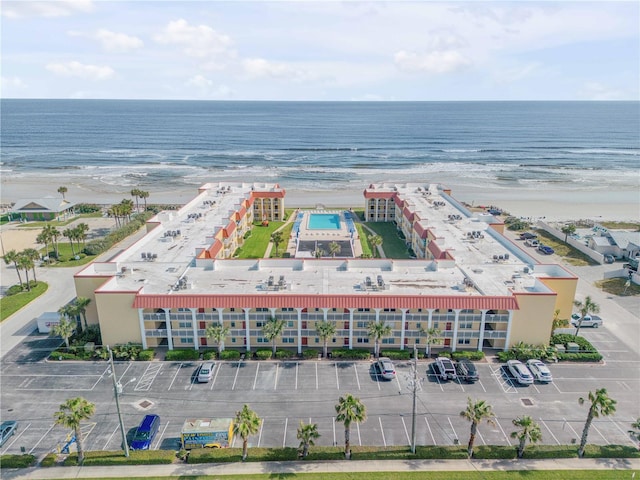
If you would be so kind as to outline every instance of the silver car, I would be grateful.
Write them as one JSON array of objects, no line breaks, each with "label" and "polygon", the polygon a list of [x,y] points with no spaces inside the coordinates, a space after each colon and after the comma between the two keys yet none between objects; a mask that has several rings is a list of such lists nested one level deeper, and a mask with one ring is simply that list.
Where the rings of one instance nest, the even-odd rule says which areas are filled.
[{"label": "silver car", "polygon": [[542,382],[549,383],[553,381],[552,375],[548,367],[542,361],[535,359],[531,359],[526,362],[527,367],[530,371],[536,380]]},{"label": "silver car", "polygon": [[213,362],[205,362],[199,367],[197,377],[197,383],[208,383],[212,378],[213,372],[215,365]]},{"label": "silver car", "polygon": [[385,357],[380,357],[376,363],[375,367],[378,374],[384,379],[389,380],[393,380],[396,375],[395,368],[393,364],[389,358]]},{"label": "silver car", "polygon": [[511,375],[515,378],[516,382],[522,385],[530,385],[534,383],[534,378],[529,370],[523,363],[518,360],[509,360],[507,363],[507,367]]}]

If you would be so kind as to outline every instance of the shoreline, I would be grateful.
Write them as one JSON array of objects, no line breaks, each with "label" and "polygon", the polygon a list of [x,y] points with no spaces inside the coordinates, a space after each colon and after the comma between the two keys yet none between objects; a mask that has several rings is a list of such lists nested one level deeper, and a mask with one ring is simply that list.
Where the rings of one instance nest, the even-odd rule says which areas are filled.
[{"label": "shoreline", "polygon": [[[581,219],[639,222],[640,218],[640,194],[635,190],[618,190],[580,191],[565,189],[559,184],[555,190],[526,190],[518,187],[484,188],[446,182],[445,187],[450,188],[455,199],[473,206],[493,205],[517,217],[555,221],[573,221]],[[72,202],[81,203],[114,204],[125,198],[132,199],[130,192],[132,188],[140,188],[149,192],[147,203],[172,204],[185,204],[197,195],[198,186],[176,182],[175,187],[120,187],[97,182],[91,179],[84,181],[75,180],[64,185],[69,189],[65,197]],[[280,184],[287,192],[285,202],[286,207],[314,207],[319,204],[328,207],[364,207],[364,184],[358,188],[327,190],[302,190],[290,185]],[[56,185],[43,185],[31,179],[3,178],[0,193],[0,201],[3,205],[13,203],[20,199],[49,197],[60,198]],[[262,179],[253,179],[259,183]]]}]

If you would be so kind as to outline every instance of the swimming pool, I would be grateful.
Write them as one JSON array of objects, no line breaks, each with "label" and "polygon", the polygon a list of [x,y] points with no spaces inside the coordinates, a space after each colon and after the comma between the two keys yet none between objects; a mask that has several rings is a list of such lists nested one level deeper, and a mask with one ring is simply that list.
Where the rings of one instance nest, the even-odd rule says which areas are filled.
[{"label": "swimming pool", "polygon": [[309,214],[308,229],[313,230],[338,230],[341,228],[340,215],[338,214]]}]

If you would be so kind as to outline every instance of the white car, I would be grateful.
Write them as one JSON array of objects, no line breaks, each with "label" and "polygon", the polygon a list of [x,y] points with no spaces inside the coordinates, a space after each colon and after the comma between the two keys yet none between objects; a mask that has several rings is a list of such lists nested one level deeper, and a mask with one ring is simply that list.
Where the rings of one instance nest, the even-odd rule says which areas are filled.
[{"label": "white car", "polygon": [[[603,324],[602,318],[598,316],[585,315],[580,326],[583,327],[590,327],[597,328]],[[571,317],[571,325],[577,328],[580,323],[580,314],[574,313]]]},{"label": "white car", "polygon": [[444,381],[449,380],[457,380],[457,375],[455,367],[451,359],[446,357],[438,357],[433,365],[434,372],[440,379]]},{"label": "white car", "polygon": [[376,363],[375,366],[377,373],[384,379],[389,380],[393,380],[396,375],[395,368],[393,364],[389,358],[385,357],[380,357]]},{"label": "white car", "polygon": [[535,359],[531,359],[526,362],[527,367],[537,381],[548,383],[552,382],[553,378],[551,373],[549,369],[542,361]]},{"label": "white car", "polygon": [[511,374],[519,384],[524,385],[529,385],[534,383],[534,378],[529,370],[523,363],[518,360],[509,360],[507,363],[507,368]]}]

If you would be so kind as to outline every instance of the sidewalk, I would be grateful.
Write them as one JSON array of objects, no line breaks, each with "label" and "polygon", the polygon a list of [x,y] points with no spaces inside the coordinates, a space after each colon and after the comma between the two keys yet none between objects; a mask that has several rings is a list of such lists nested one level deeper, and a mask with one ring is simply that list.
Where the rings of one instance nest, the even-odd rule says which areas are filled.
[{"label": "sidewalk", "polygon": [[181,464],[97,467],[58,467],[3,470],[2,477],[6,479],[66,479],[89,478],[158,477],[172,477],[212,475],[284,474],[309,473],[361,472],[446,471],[502,471],[525,470],[640,470],[640,459],[546,459],[544,460],[432,460],[340,461],[308,462],[259,462],[186,465]]}]

